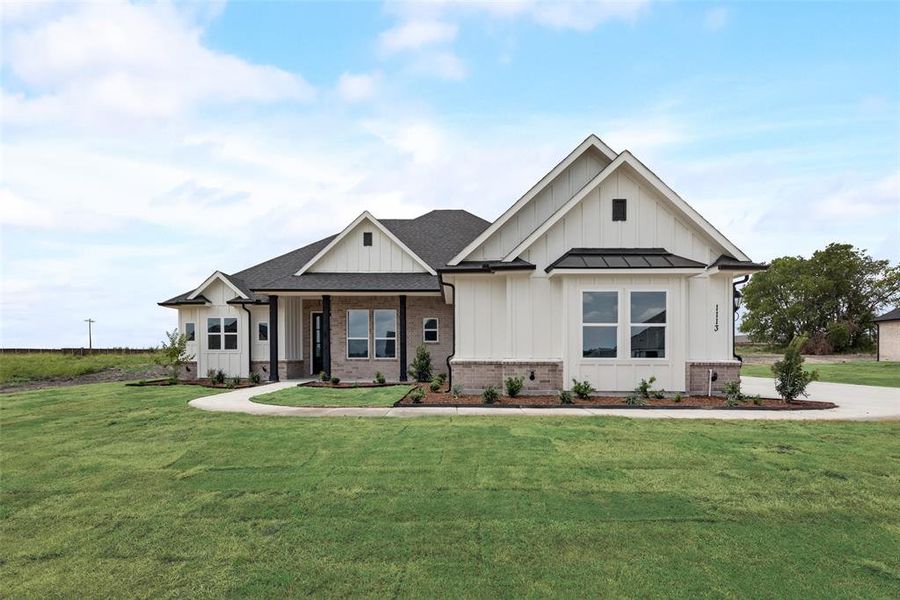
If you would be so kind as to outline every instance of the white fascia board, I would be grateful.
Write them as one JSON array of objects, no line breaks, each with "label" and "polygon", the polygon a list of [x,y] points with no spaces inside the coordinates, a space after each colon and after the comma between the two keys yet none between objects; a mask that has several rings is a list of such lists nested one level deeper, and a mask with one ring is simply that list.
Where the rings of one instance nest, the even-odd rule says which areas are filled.
[{"label": "white fascia board", "polygon": [[219,279],[236,293],[240,297],[246,299],[249,297],[245,294],[231,282],[227,276],[220,271],[216,271],[209,277],[186,298],[189,300],[193,300],[215,280]]},{"label": "white fascia board", "polygon": [[458,264],[489,238],[533,198],[539,193],[555,178],[590,148],[597,150],[611,161],[615,160],[617,155],[613,150],[595,135],[591,134],[520,198],[484,231],[447,263],[452,266]]},{"label": "white fascia board", "polygon": [[716,229],[651,171],[626,150],[614,161],[590,181],[574,196],[555,212],[540,226],[503,258],[503,262],[511,262],[534,243],[599,185],[617,168],[623,164],[627,164],[631,167],[653,187],[671,202],[693,223],[712,239],[734,255],[739,260],[751,260],[745,254]]},{"label": "white fascia board", "polygon": [[411,257],[430,274],[434,276],[436,273],[428,264],[417,255],[404,243],[385,227],[372,215],[368,211],[364,211],[358,217],[311,259],[305,264],[301,268],[295,275],[300,276],[327,254],[358,225],[364,220],[368,220],[371,223],[396,244],[406,253]]},{"label": "white fascia board", "polygon": [[630,269],[626,268],[588,269],[567,269],[563,268],[551,270],[548,275],[548,279],[564,275],[627,275],[631,276],[638,275],[689,275],[694,276],[703,274],[705,269],[701,267],[695,268],[642,268]]}]

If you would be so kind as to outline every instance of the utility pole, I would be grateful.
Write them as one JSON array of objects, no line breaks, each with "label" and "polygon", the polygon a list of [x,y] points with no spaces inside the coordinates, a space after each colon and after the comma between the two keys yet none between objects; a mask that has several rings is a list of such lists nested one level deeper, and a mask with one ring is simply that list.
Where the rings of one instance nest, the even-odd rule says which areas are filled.
[{"label": "utility pole", "polygon": [[88,323],[89,329],[89,350],[93,349],[92,348],[92,324],[97,321],[90,318],[84,321]]}]

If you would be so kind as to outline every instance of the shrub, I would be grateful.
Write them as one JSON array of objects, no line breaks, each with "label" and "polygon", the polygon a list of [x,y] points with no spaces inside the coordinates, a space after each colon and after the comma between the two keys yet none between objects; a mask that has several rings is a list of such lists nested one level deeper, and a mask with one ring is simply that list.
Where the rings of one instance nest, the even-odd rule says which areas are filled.
[{"label": "shrub", "polygon": [[573,378],[572,392],[580,399],[585,400],[589,399],[591,394],[595,391],[592,385],[587,380],[580,382]]},{"label": "shrub", "polygon": [[249,379],[251,383],[255,384],[259,384],[261,381],[261,377],[259,373],[257,372],[253,372],[252,374],[251,372]]},{"label": "shrub", "polygon": [[410,398],[414,404],[420,404],[425,396],[426,394],[424,388],[417,386],[410,393]]},{"label": "shrub", "polygon": [[807,339],[801,347],[799,351],[812,355],[823,355],[832,354],[834,350],[827,336],[824,332],[818,331],[813,334]]},{"label": "shrub", "polygon": [[729,381],[724,384],[725,400],[725,405],[731,407],[736,406],[746,400],[745,396],[742,394],[740,381]]},{"label": "shrub", "polygon": [[793,339],[786,349],[784,358],[772,365],[771,369],[775,376],[775,387],[779,394],[786,402],[790,403],[801,395],[806,396],[806,388],[811,381],[818,379],[818,371],[807,372],[803,368],[804,359],[801,354],[801,349],[807,341],[805,336],[798,336]]},{"label": "shrub", "polygon": [[459,399],[463,392],[463,388],[461,384],[454,384],[452,387],[451,393],[454,399],[457,400]]},{"label": "shrub", "polygon": [[656,380],[655,376],[651,376],[649,380],[641,379],[640,383],[633,391],[625,397],[626,404],[632,406],[645,406],[650,399],[663,399],[665,393],[663,389],[656,390],[652,389],[652,385]]},{"label": "shrub", "polygon": [[332,376],[330,379],[330,383],[333,385],[337,385],[339,384],[341,380],[340,378],[336,376]]},{"label": "shrub", "polygon": [[446,382],[447,378],[447,374],[442,372],[438,373],[437,377],[441,382],[442,385]]},{"label": "shrub", "polygon": [[843,322],[835,322],[828,325],[826,336],[828,341],[835,352],[843,352],[849,349],[853,337],[850,324]]},{"label": "shrub", "polygon": [[489,387],[485,388],[482,394],[482,399],[485,404],[492,404],[498,401],[500,396],[498,391],[492,386],[487,386]]},{"label": "shrub", "polygon": [[430,352],[424,344],[420,344],[416,350],[416,355],[409,367],[408,374],[419,382],[429,382],[432,378],[432,365]]},{"label": "shrub", "polygon": [[572,392],[565,390],[560,390],[559,395],[559,399],[561,404],[572,404],[573,402],[572,396]]},{"label": "shrub", "polygon": [[443,384],[439,377],[434,377],[429,384],[429,388],[431,391],[436,393],[439,392]]},{"label": "shrub", "polygon": [[160,349],[154,357],[155,362],[170,371],[170,376],[173,380],[177,379],[183,366],[194,360],[194,355],[187,352],[187,346],[188,340],[186,334],[180,334],[177,328],[170,332],[166,332],[167,341],[162,342]]},{"label": "shrub", "polygon": [[524,384],[524,378],[520,377],[511,377],[506,379],[504,383],[507,395],[510,397],[514,397],[518,396],[521,391]]},{"label": "shrub", "polygon": [[330,379],[329,375],[328,375],[324,370],[319,373],[319,377],[320,381],[325,382],[329,381]]},{"label": "shrub", "polygon": [[232,386],[236,387],[236,386],[240,385],[241,381],[240,377],[233,377],[231,380],[231,382]]},{"label": "shrub", "polygon": [[386,380],[384,374],[379,371],[376,371],[374,381],[374,383],[381,384],[385,384]]},{"label": "shrub", "polygon": [[682,402],[683,398],[682,394],[679,392],[674,395],[673,399],[674,403],[678,403]]},{"label": "shrub", "polygon": [[214,372],[211,378],[213,383],[220,385],[225,383],[226,376],[223,370],[219,369]]}]

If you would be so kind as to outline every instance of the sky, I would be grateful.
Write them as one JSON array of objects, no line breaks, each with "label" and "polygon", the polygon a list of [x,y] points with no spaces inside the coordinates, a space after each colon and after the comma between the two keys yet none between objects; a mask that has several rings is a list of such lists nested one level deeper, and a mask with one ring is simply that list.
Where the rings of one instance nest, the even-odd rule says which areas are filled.
[{"label": "sky", "polygon": [[216,269],[231,273],[339,231],[364,209],[382,218],[414,217],[434,208],[463,208],[492,221],[592,132],[617,151],[629,149],[754,260],[809,254],[831,242],[848,242],[895,263],[900,259],[900,3],[547,2],[525,0],[513,2],[347,3],[278,2],[152,3],[2,3],[0,12],[0,347],[79,347],[87,344],[87,318],[94,318],[94,346],[150,347],[176,324],[176,313],[155,303],[196,287]]}]

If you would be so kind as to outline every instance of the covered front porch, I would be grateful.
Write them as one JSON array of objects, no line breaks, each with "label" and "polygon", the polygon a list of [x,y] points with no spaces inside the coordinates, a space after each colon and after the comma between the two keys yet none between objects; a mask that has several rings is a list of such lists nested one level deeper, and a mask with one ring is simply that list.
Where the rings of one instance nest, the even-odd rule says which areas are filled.
[{"label": "covered front porch", "polygon": [[408,367],[420,343],[429,350],[435,372],[447,371],[446,363],[453,350],[454,320],[453,307],[440,292],[391,293],[385,292],[299,293],[295,292],[268,293],[268,305],[258,308],[267,311],[268,339],[265,347],[254,347],[249,369],[269,381],[314,377],[322,373],[350,382],[372,381],[379,372],[389,381],[406,381]]}]

